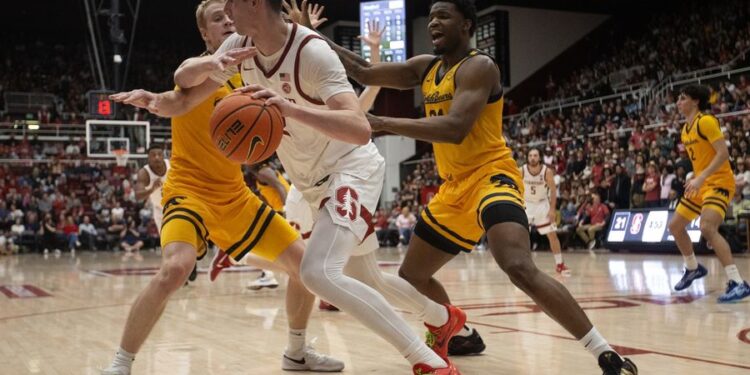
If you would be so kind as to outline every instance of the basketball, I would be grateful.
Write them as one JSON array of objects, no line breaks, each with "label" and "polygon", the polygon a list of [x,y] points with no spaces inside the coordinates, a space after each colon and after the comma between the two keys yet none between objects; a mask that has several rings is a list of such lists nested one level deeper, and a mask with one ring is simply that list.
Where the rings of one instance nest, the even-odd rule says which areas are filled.
[{"label": "basketball", "polygon": [[256,164],[265,160],[274,154],[281,141],[285,124],[284,119],[277,107],[272,105],[266,105],[264,100],[254,99],[249,94],[241,93],[234,93],[223,98],[216,106],[210,118],[211,139],[219,151],[230,160],[243,164]]}]

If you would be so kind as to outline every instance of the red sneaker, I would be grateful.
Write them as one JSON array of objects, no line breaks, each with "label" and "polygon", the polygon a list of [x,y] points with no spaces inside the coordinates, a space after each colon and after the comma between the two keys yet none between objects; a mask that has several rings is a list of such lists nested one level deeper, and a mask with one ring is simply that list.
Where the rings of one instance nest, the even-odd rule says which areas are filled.
[{"label": "red sneaker", "polygon": [[431,366],[421,363],[414,365],[413,370],[413,375],[461,375],[460,371],[459,371],[451,361],[447,361],[449,367],[443,368],[432,368]]},{"label": "red sneaker", "polygon": [[445,306],[448,311],[448,320],[442,327],[434,327],[424,323],[428,330],[426,344],[442,358],[448,362],[448,345],[451,338],[461,331],[467,319],[465,312],[455,306],[446,303]]},{"label": "red sneaker", "polygon": [[340,311],[337,307],[323,300],[320,300],[319,307],[320,310],[333,311]]},{"label": "red sneaker", "polygon": [[232,260],[230,256],[221,250],[218,250],[214,257],[212,261],[212,265],[210,273],[210,281],[214,281],[218,275],[224,268],[228,268],[233,266]]},{"label": "red sneaker", "polygon": [[557,264],[556,268],[556,272],[563,275],[570,275],[571,272],[569,268],[563,263],[559,264]]}]

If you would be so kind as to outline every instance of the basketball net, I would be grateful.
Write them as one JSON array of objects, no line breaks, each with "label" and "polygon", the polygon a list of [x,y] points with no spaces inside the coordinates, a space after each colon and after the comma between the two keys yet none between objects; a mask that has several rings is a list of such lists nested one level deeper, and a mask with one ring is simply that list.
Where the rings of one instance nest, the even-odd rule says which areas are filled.
[{"label": "basketball net", "polygon": [[122,149],[118,149],[116,150],[112,150],[112,154],[115,156],[116,164],[117,166],[122,167],[126,167],[128,158],[126,150]]}]

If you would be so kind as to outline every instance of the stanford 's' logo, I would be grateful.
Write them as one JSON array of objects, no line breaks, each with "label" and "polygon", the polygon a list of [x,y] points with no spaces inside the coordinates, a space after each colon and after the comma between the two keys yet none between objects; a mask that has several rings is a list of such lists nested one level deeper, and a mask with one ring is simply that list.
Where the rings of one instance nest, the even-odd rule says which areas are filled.
[{"label": "stanford 's' logo", "polygon": [[354,221],[358,216],[358,195],[356,191],[349,187],[344,186],[337,189],[335,195],[337,204],[335,208],[337,213],[342,217]]}]

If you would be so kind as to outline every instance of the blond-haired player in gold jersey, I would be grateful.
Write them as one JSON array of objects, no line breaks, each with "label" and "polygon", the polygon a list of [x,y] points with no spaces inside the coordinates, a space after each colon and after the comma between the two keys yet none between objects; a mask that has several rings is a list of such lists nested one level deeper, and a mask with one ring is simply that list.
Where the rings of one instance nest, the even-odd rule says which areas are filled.
[{"label": "blond-haired player in gold jersey", "polygon": [[730,246],[719,232],[719,227],[723,222],[735,191],[735,178],[729,162],[729,151],[717,118],[707,113],[710,91],[706,86],[690,85],[682,89],[677,101],[677,109],[687,119],[681,131],[681,140],[685,147],[692,164],[694,177],[686,183],[684,196],[680,198],[676,211],[669,225],[670,230],[684,258],[686,266],[683,277],[674,287],[678,291],[688,288],[694,280],[704,277],[708,274],[708,270],[696,260],[691,240],[685,227],[699,216],[701,233],[711,246],[722,264],[729,279],[725,293],[717,298],[720,303],[736,302],[750,296],[750,286],[741,277],[733,259]]},{"label": "blond-haired player in gold jersey", "polygon": [[[632,362],[616,354],[590,322],[586,315],[564,286],[539,270],[532,261],[520,173],[502,134],[503,91],[499,69],[491,57],[470,47],[470,39],[476,28],[476,10],[471,0],[434,0],[431,7],[428,26],[436,55],[418,55],[403,63],[387,63],[371,64],[357,55],[329,41],[340,57],[349,75],[362,84],[404,89],[421,87],[427,116],[421,119],[393,118],[368,116],[374,132],[381,130],[433,143],[439,175],[446,181],[421,215],[399,274],[437,302],[448,303],[449,299],[444,289],[432,275],[460,252],[470,251],[485,232],[496,263],[510,276],[513,283],[525,292],[549,315],[579,340],[597,359],[605,374],[637,375],[637,368]],[[461,348],[454,346],[454,353]]]},{"label": "blond-haired player in gold jersey", "polygon": [[[304,247],[298,233],[284,219],[246,187],[240,166],[231,162],[218,152],[210,138],[209,118],[216,104],[224,97],[243,84],[238,74],[221,87],[198,104],[182,101],[179,89],[161,94],[155,94],[140,90],[114,95],[112,99],[152,110],[163,117],[184,112],[182,105],[192,109],[186,113],[172,118],[172,152],[171,165],[163,190],[164,217],[161,232],[163,259],[160,270],[138,297],[131,308],[118,351],[112,363],[102,374],[119,375],[129,374],[135,356],[163,311],[171,294],[183,284],[199,259],[206,255],[209,240],[238,258],[251,252],[264,260],[260,266],[284,270],[290,276],[286,297],[289,332],[289,342],[282,359],[282,368],[286,370],[307,371],[342,371],[344,362],[314,352],[306,343],[305,331],[315,298],[302,284],[299,273]],[[196,20],[209,54],[215,51],[227,37],[235,32],[234,25],[224,12],[224,0],[204,0],[196,9]],[[216,57],[212,62],[218,65],[235,64],[253,55],[254,50],[236,49]]]}]

